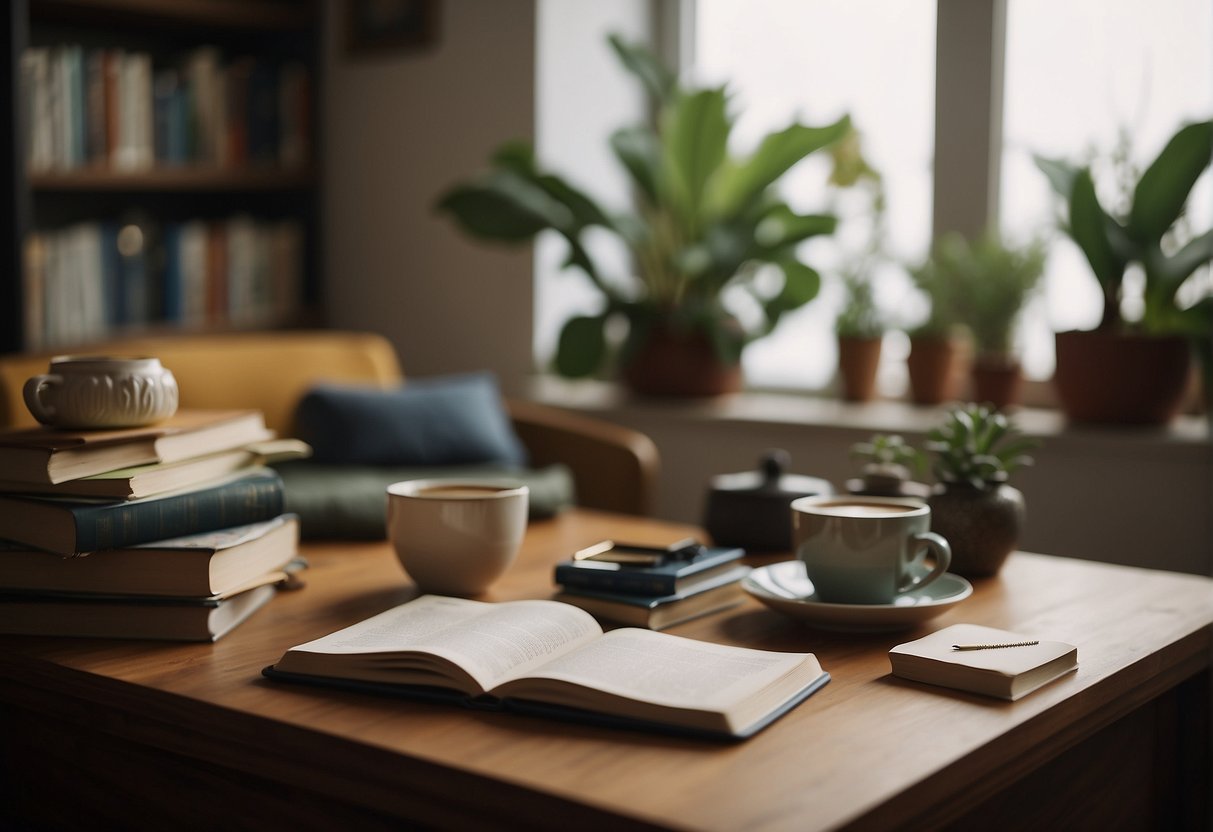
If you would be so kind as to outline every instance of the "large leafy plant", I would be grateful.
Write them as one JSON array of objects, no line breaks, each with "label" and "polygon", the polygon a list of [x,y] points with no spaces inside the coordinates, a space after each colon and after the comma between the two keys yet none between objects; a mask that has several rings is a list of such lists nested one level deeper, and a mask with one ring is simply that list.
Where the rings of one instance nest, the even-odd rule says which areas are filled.
[{"label": "large leafy plant", "polygon": [[[635,186],[634,211],[613,215],[565,179],[541,168],[528,144],[509,142],[494,153],[488,173],[452,187],[437,204],[472,236],[508,243],[526,243],[542,232],[556,232],[567,244],[566,268],[579,269],[601,294],[602,306],[596,314],[576,316],[564,323],[558,342],[554,369],[568,377],[586,376],[601,371],[608,356],[607,322],[622,315],[629,323],[624,359],[656,326],[706,334],[722,360],[736,363],[745,344],[771,332],[783,315],[814,299],[820,288],[820,275],[797,254],[800,244],[814,236],[832,234],[837,222],[831,214],[798,214],[776,195],[773,187],[793,166],[818,149],[830,147],[851,132],[847,117],[821,128],[794,123],[765,137],[752,154],[739,159],[730,154],[729,137],[734,124],[725,87],[688,88],[647,51],[613,36],[609,41],[621,62],[645,87],[657,112],[656,124],[622,127],[610,137],[610,146]],[[586,244],[587,231],[604,228],[622,240],[631,252],[635,274],[623,280],[604,274]],[[726,287],[748,292],[758,313],[743,327],[721,300]],[[782,281],[755,279],[764,264],[779,270]]]},{"label": "large leafy plant", "polygon": [[1100,284],[1104,301],[1100,329],[1124,329],[1127,324],[1120,313],[1125,272],[1131,263],[1139,264],[1145,276],[1144,306],[1139,329],[1152,334],[1187,334],[1207,337],[1213,303],[1208,300],[1183,309],[1177,301],[1182,285],[1203,265],[1213,260],[1213,229],[1182,239],[1177,227],[1192,188],[1213,160],[1213,120],[1183,126],[1169,141],[1132,187],[1131,202],[1115,213],[1105,210],[1099,199],[1090,166],[1080,167],[1061,160],[1036,158],[1037,165],[1047,175],[1053,188],[1066,200],[1068,211],[1062,225],[1084,254]]}]

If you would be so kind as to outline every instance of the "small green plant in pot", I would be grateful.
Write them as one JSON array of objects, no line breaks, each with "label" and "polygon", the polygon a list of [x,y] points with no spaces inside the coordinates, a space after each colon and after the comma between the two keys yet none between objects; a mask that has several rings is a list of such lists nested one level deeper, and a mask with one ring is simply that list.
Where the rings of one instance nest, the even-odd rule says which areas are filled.
[{"label": "small green plant in pot", "polygon": [[[1058,333],[1055,384],[1063,407],[1072,422],[1160,424],[1167,422],[1177,413],[1188,379],[1190,350],[1203,359],[1207,396],[1213,387],[1213,351],[1210,346],[1210,332],[1213,327],[1213,297],[1184,305],[1182,289],[1199,269],[1213,262],[1213,229],[1197,234],[1186,229],[1183,219],[1191,189],[1213,161],[1213,120],[1183,126],[1127,189],[1124,205],[1110,211],[1101,204],[1091,166],[1080,167],[1065,161],[1038,157],[1036,161],[1066,205],[1061,226],[1083,252],[1102,291],[1103,309],[1099,326],[1093,331]],[[1121,312],[1128,267],[1139,268],[1144,278],[1141,318],[1130,322]]]},{"label": "small green plant in pot", "polygon": [[851,493],[870,496],[926,497],[928,492],[925,484],[914,481],[913,477],[924,469],[924,456],[898,434],[875,434],[868,441],[856,443],[851,446],[851,458],[862,463],[860,478],[848,481],[847,488]]},{"label": "small green plant in pot", "polygon": [[838,358],[841,394],[846,401],[865,402],[875,399],[877,374],[886,325],[876,304],[872,284],[872,272],[861,264],[841,272],[840,279],[844,294],[844,302],[835,323],[839,354]]},{"label": "small green plant in pot", "polygon": [[972,242],[957,234],[948,235],[941,239],[937,254],[943,268],[953,270],[964,287],[957,300],[957,310],[960,318],[971,334],[975,353],[972,369],[973,398],[1001,410],[1017,402],[1022,370],[1014,345],[1014,335],[1023,310],[1040,282],[1046,262],[1046,248],[1040,240],[1018,245],[1005,242],[996,232],[988,231]]},{"label": "small green plant in pot", "polygon": [[928,499],[932,514],[931,529],[949,541],[952,551],[951,571],[970,577],[995,575],[1018,543],[1025,518],[1025,501],[1022,493],[1007,482],[1015,469],[1033,462],[1027,453],[1036,443],[1021,436],[1007,416],[984,405],[967,404],[951,411],[941,425],[929,432],[925,448],[932,455],[931,468],[937,483]]},{"label": "small green plant in pot", "polygon": [[908,267],[909,275],[928,303],[928,311],[926,319],[906,329],[910,344],[907,365],[911,402],[921,405],[937,405],[957,397],[966,354],[965,332],[960,323],[959,303],[964,291],[964,277],[933,256],[928,256],[924,261]]},{"label": "small green plant in pot", "polygon": [[[508,142],[493,155],[490,172],[450,188],[437,205],[471,236],[507,243],[528,243],[541,233],[554,231],[567,245],[566,267],[578,270],[596,289],[602,302],[596,313],[574,316],[562,326],[553,368],[566,378],[608,374],[616,357],[624,379],[640,392],[697,395],[717,393],[720,379],[735,379],[744,346],[770,333],[787,313],[804,305],[818,294],[821,278],[799,255],[801,242],[835,232],[836,218],[829,214],[798,214],[775,193],[778,182],[801,160],[849,135],[849,119],[818,127],[794,123],[765,137],[748,157],[732,156],[728,143],[734,123],[725,87],[685,87],[646,50],[613,37],[609,41],[624,67],[644,85],[658,114],[655,125],[624,126],[611,136],[610,145],[635,188],[635,210],[615,216],[561,176],[542,169],[528,145]],[[633,275],[607,275],[586,244],[586,235],[597,229],[611,233],[630,250]],[[753,314],[743,323],[725,303],[726,290],[749,294]],[[607,336],[610,321],[626,320],[627,336],[616,356]],[[691,371],[668,355],[696,355],[723,370]],[[779,280],[764,279],[773,269]]]}]

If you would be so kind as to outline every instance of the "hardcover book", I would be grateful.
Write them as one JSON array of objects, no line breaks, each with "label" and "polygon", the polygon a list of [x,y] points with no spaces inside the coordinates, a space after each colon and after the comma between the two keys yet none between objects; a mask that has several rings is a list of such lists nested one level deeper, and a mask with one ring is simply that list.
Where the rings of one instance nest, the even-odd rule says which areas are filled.
[{"label": "hardcover book", "polygon": [[228,597],[184,598],[47,595],[0,593],[0,633],[16,635],[58,636],[210,642],[222,637],[247,619],[272,599],[277,590],[276,584],[287,579],[287,573],[272,573],[259,585]]},{"label": "hardcover book", "polygon": [[428,594],[332,634],[289,649],[277,663],[263,672],[270,678],[363,689],[484,708],[606,724],[727,738],[743,738],[760,730],[823,686],[829,679],[812,653],[782,653],[714,644],[636,628],[604,632],[589,614],[571,605],[545,600],[490,603]]},{"label": "hardcover book", "polygon": [[73,554],[125,547],[272,519],[283,513],[283,484],[279,475],[270,469],[255,468],[245,473],[197,488],[132,501],[88,501],[71,498],[0,495],[0,538],[28,546],[62,554]]},{"label": "hardcover book", "polygon": [[728,571],[714,575],[711,579],[670,595],[656,596],[601,592],[585,589],[567,589],[555,595],[554,600],[578,606],[598,619],[626,625],[659,630],[705,615],[734,607],[747,597],[739,582],[749,573],[749,567],[734,564]]},{"label": "hardcover book", "polygon": [[1077,647],[1063,642],[1036,640],[1022,634],[971,624],[959,624],[945,628],[920,639],[896,646],[890,650],[889,656],[893,674],[903,678],[1010,700],[1019,699],[1061,676],[1077,668]]},{"label": "hardcover book", "polygon": [[230,594],[267,573],[284,569],[298,554],[299,523],[296,515],[282,515],[271,520],[131,547],[98,551],[85,555],[65,556],[39,550],[0,547],[0,591],[77,592],[147,595],[167,597],[205,597]]},{"label": "hardcover book", "polygon": [[132,466],[59,483],[29,483],[11,480],[0,480],[0,493],[9,493],[74,497],[107,498],[117,500],[138,499],[194,486],[256,466],[305,457],[310,453],[310,448],[303,442],[293,439],[275,439],[253,443],[248,446],[179,461]]},{"label": "hardcover book", "polygon": [[744,550],[739,548],[706,547],[701,554],[686,560],[669,560],[657,566],[639,566],[592,560],[569,560],[558,563],[555,568],[554,578],[557,583],[569,588],[654,596],[666,596],[693,588],[696,583],[708,581],[733,568],[744,555]]},{"label": "hardcover book", "polygon": [[173,417],[150,427],[108,430],[71,431],[42,427],[19,429],[0,433],[0,470],[5,480],[36,483],[57,483],[136,465],[173,462],[239,447],[273,438],[273,433],[266,428],[263,416],[259,411],[207,410],[179,410]]}]

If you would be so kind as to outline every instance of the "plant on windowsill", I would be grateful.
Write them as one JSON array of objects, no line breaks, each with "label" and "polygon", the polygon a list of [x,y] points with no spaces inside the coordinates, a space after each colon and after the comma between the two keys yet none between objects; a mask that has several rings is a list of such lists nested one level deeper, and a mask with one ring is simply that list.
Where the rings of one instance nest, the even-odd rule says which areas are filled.
[{"label": "plant on windowsill", "polygon": [[1016,469],[1033,461],[1026,453],[1037,443],[1021,436],[1007,416],[984,405],[966,404],[949,412],[943,423],[928,433],[925,449],[932,455],[931,468],[937,483],[927,501],[932,513],[931,529],[948,540],[952,550],[951,571],[970,577],[995,575],[1018,543],[1025,517],[1024,495],[1008,483],[1010,476]]},{"label": "plant on windowsill", "polygon": [[972,336],[975,354],[971,370],[972,398],[1001,410],[1017,403],[1022,375],[1021,364],[1013,346],[1015,330],[1023,309],[1038,285],[1045,267],[1046,249],[1042,241],[1033,241],[1021,246],[1006,243],[994,232],[988,231],[972,242],[957,233],[945,234],[937,241],[932,257],[936,270],[960,288],[955,297],[955,312]]},{"label": "plant on windowsill", "polygon": [[[1147,424],[1166,424],[1177,414],[1189,379],[1190,354],[1194,349],[1203,364],[1206,400],[1213,392],[1213,347],[1209,344],[1213,323],[1213,298],[1208,296],[1188,305],[1180,300],[1193,275],[1213,260],[1213,229],[1196,236],[1186,226],[1184,212],[1192,188],[1213,160],[1213,120],[1182,126],[1139,177],[1130,171],[1122,203],[1109,212],[1101,205],[1091,167],[1037,157],[1036,162],[1067,206],[1062,228],[1081,249],[1104,295],[1101,321],[1094,331],[1057,332],[1055,386],[1065,414],[1072,422]],[[1121,312],[1127,269],[1139,269],[1144,277],[1141,319],[1128,322]]]},{"label": "plant on windowsill", "polygon": [[[556,232],[568,245],[565,267],[579,269],[601,296],[600,310],[566,320],[558,339],[553,369],[565,377],[587,377],[610,372],[613,357],[621,376],[632,389],[644,394],[713,395],[740,386],[740,356],[745,345],[770,333],[785,314],[814,299],[821,285],[818,273],[801,259],[799,245],[812,237],[834,233],[835,216],[797,214],[775,193],[775,185],[802,159],[845,138],[851,129],[848,117],[821,128],[794,123],[765,137],[749,157],[735,158],[727,146],[734,122],[725,87],[685,87],[647,51],[611,36],[610,43],[624,67],[640,80],[657,110],[656,126],[628,126],[614,132],[609,144],[634,184],[637,205],[633,213],[614,216],[563,178],[540,169],[530,147],[514,141],[495,151],[490,173],[455,186],[442,195],[437,206],[471,236],[507,243],[527,243],[543,232]],[[586,245],[586,234],[598,228],[613,233],[629,249],[635,273],[622,282],[607,275]],[[726,291],[749,296],[751,314],[745,325],[725,301]],[[615,356],[608,335],[608,324],[617,318],[627,322],[627,335]]]},{"label": "plant on windowsill", "polygon": [[[838,350],[840,393],[844,401],[867,402],[876,397],[878,372],[884,334],[889,326],[876,301],[874,283],[877,271],[887,262],[884,246],[886,204],[882,176],[863,158],[858,131],[853,131],[830,149],[836,163],[832,183],[856,187],[870,205],[863,218],[870,221],[867,244],[858,254],[849,255],[837,273],[844,299],[835,321]],[[838,171],[845,171],[845,177],[838,177]]]},{"label": "plant on windowsill", "polygon": [[847,490],[855,495],[909,497],[924,499],[929,495],[929,488],[924,484],[913,479],[914,474],[923,469],[925,460],[922,454],[899,435],[875,434],[868,441],[856,443],[851,446],[851,457],[862,463],[860,478],[847,481]]},{"label": "plant on windowsill", "polygon": [[911,345],[907,361],[910,400],[917,405],[938,405],[957,397],[967,361],[966,353],[968,345],[965,332],[959,321],[958,303],[963,291],[963,280],[954,269],[941,268],[935,257],[929,255],[924,261],[908,268],[911,279],[928,302],[928,316],[923,322],[906,330]]},{"label": "plant on windowsill", "polygon": [[843,270],[839,275],[844,294],[844,302],[835,323],[838,346],[838,360],[841,397],[846,401],[867,402],[876,397],[876,385],[883,338],[887,327],[875,301],[872,283],[873,274],[871,266],[861,262]]}]

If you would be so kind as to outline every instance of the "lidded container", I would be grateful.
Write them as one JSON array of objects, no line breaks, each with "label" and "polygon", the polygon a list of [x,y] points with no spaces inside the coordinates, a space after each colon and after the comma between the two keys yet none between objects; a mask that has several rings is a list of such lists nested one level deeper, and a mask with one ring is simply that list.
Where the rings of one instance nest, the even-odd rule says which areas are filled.
[{"label": "lidded container", "polygon": [[834,494],[834,488],[828,481],[815,477],[786,473],[791,456],[783,449],[771,449],[764,454],[759,470],[721,475],[712,478],[706,506],[704,525],[716,545],[743,547],[749,552],[792,551],[791,502],[799,497]]}]

